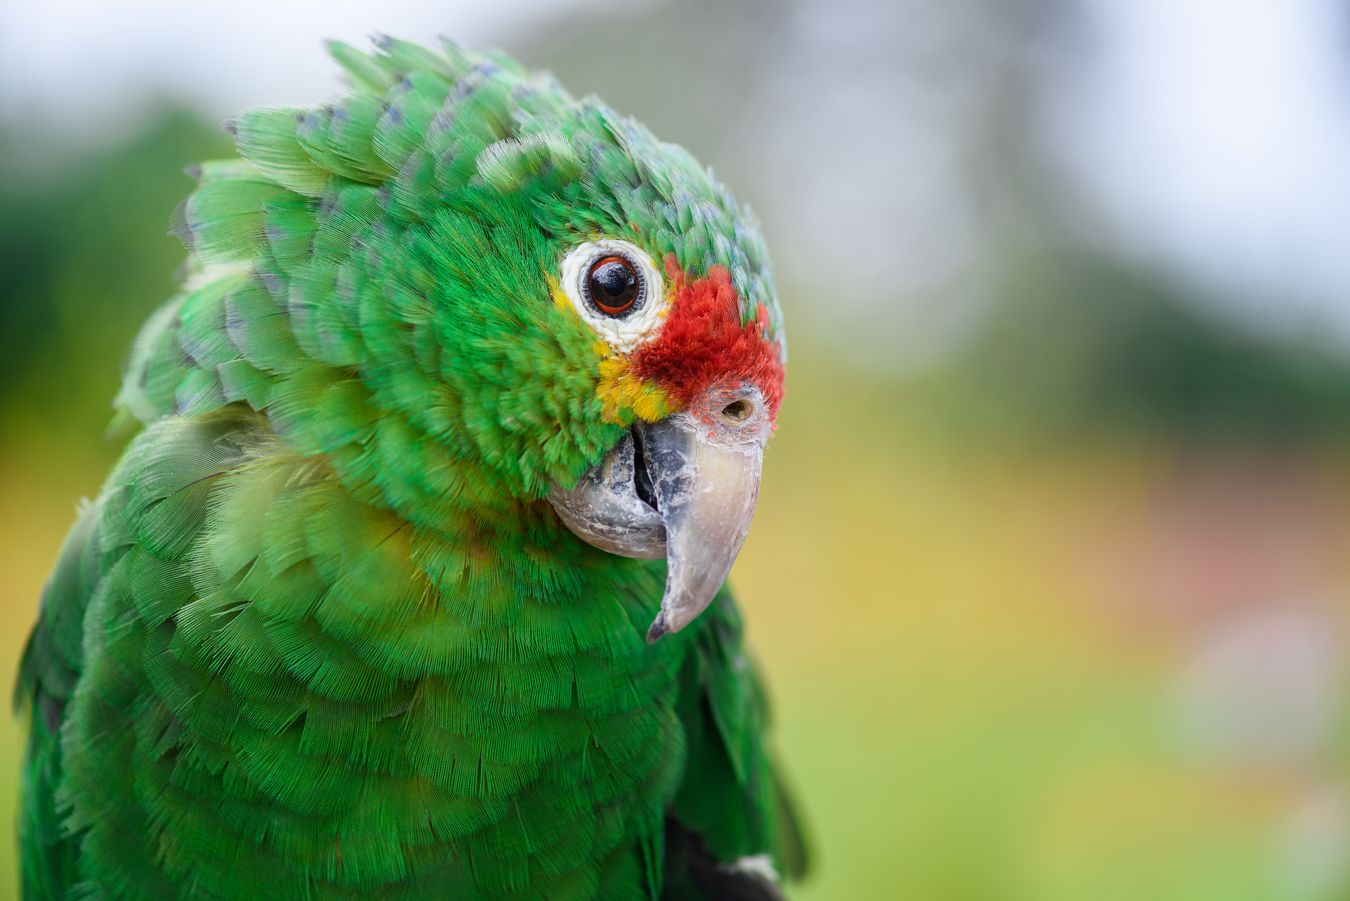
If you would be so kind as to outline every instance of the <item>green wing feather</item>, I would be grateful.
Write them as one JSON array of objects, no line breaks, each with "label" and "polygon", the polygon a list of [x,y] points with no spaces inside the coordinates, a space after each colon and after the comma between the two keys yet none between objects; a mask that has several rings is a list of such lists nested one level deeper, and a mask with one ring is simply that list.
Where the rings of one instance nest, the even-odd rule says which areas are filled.
[{"label": "green wing feather", "polygon": [[[729,592],[725,587],[704,616],[708,620],[681,675],[680,711],[689,748],[684,781],[668,813],[684,839],[693,838],[714,861],[728,864],[743,858],[767,855],[783,877],[798,879],[806,873],[807,853],[802,829],[765,743],[769,724],[769,711],[759,678],[743,647],[742,622]],[[689,872],[667,874],[675,886],[688,890]],[[671,857],[683,864],[693,851],[679,848]]]},{"label": "green wing feather", "polygon": [[22,774],[23,800],[18,821],[24,897],[38,899],[64,899],[75,880],[76,847],[64,834],[54,800],[61,773],[60,727],[82,665],[81,640],[85,607],[99,579],[98,539],[99,505],[85,507],[66,540],[42,597],[40,622],[28,639],[22,658],[15,694],[15,708],[28,711],[29,733],[28,747]]},{"label": "green wing feather", "polygon": [[423,544],[396,517],[352,498],[324,464],[289,451],[259,414],[236,404],[200,418],[161,418],[133,441],[100,500],[81,519],[62,557],[24,662],[20,691],[34,718],[24,796],[24,855],[29,896],[161,898],[231,888],[245,898],[384,893],[392,897],[469,897],[530,890],[557,897],[584,896],[614,885],[660,887],[660,825],[680,774],[682,742],[673,694],[680,654],[646,649],[640,631],[660,573],[639,572],[628,585],[575,584],[592,602],[530,602],[491,565],[478,575],[444,560],[424,559],[430,570],[489,583],[441,605],[417,560],[445,547]]}]

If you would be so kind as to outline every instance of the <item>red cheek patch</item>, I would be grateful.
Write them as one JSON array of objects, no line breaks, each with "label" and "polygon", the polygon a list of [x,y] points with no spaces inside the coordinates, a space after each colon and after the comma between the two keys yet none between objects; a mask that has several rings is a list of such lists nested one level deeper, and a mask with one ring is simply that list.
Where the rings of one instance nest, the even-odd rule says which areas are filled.
[{"label": "red cheek patch", "polygon": [[657,338],[634,351],[631,360],[636,376],[657,382],[686,407],[713,384],[750,381],[760,389],[771,417],[775,418],[782,398],[784,370],[775,344],[770,338],[768,315],[763,305],[758,307],[754,321],[742,323],[739,298],[726,268],[713,266],[705,277],[689,280],[670,255],[666,257],[665,268],[673,290],[671,308]]}]

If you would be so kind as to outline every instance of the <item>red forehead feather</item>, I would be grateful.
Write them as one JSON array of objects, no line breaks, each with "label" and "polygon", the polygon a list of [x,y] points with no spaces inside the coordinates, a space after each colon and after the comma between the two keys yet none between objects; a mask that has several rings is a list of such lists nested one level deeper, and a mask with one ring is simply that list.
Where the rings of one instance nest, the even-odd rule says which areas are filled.
[{"label": "red forehead feather", "polygon": [[690,281],[671,255],[665,259],[665,268],[673,289],[671,309],[657,338],[638,349],[631,358],[636,375],[658,383],[685,405],[716,383],[753,382],[762,392],[771,417],[775,417],[782,397],[784,371],[775,345],[769,338],[768,312],[761,304],[753,321],[742,323],[739,300],[728,271],[719,265],[711,268],[706,276]]}]

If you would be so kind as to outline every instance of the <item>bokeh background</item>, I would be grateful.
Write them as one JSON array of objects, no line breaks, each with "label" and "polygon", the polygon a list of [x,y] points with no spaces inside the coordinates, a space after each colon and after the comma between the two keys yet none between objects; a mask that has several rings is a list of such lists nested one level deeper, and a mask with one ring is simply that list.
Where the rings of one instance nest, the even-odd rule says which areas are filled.
[{"label": "bokeh background", "polygon": [[[188,183],[183,166],[229,150],[217,122],[242,106],[320,101],[340,88],[319,39],[384,31],[429,42],[438,34],[501,46],[689,147],[759,211],[775,254],[792,347],[787,401],[769,454],[758,522],[733,575],[775,697],[777,741],[813,830],[817,866],[800,899],[1317,901],[1350,897],[1347,681],[1350,505],[1350,14],[1335,0],[771,0],[611,3],[558,0],[178,3],[4,2],[0,11],[0,673],[12,673],[47,570],[80,497],[93,494],[119,447],[101,437],[129,339],[148,312],[171,294],[182,251],[164,230]],[[0,716],[0,822],[12,818],[21,729]],[[0,840],[0,895],[13,889],[14,849]]]}]

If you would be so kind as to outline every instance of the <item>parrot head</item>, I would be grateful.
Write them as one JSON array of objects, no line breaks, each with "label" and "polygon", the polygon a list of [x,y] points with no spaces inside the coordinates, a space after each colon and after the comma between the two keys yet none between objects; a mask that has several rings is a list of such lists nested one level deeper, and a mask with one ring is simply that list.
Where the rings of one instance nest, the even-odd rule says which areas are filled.
[{"label": "parrot head", "polygon": [[428,285],[453,286],[471,268],[485,283],[467,308],[462,290],[434,305],[455,322],[446,333],[481,335],[485,307],[505,318],[489,329],[511,363],[493,363],[512,381],[490,400],[503,420],[528,414],[538,429],[523,429],[511,463],[537,459],[540,468],[521,467],[513,483],[518,489],[542,491],[562,522],[583,541],[613,555],[667,560],[665,591],[647,641],[684,628],[706,608],[726,578],[748,532],[757,500],[764,446],[773,430],[783,390],[784,352],[773,285],[758,226],[715,179],[680,148],[657,141],[642,126],[617,116],[595,100],[568,100],[544,114],[524,118],[524,133],[480,150],[475,171],[488,194],[474,215],[477,236],[489,222],[490,241],[461,243],[450,233],[438,245],[445,254]]},{"label": "parrot head", "polygon": [[[264,197],[252,264],[294,322],[303,349],[314,357],[353,368],[381,413],[406,423],[382,465],[366,466],[362,479],[433,483],[438,505],[458,502],[477,523],[492,520],[494,497],[549,507],[572,534],[609,555],[667,560],[665,592],[647,640],[685,628],[713,600],[746,538],[756,503],[764,445],[773,430],[783,389],[785,347],[770,266],[757,223],[691,155],[593,99],[575,100],[549,76],[530,73],[508,58],[447,44],[441,54],[388,38],[370,56],[338,43],[329,48],[353,82],[353,95],[326,107],[300,111],[259,110],[239,116],[233,127],[242,158],[291,194]],[[219,218],[206,183],[188,203],[184,226],[197,257],[210,262],[210,224]],[[403,449],[424,442],[436,445],[414,477],[396,473]],[[277,410],[301,419],[309,410]]]},{"label": "parrot head", "polygon": [[633,425],[575,485],[555,483],[548,497],[561,519],[575,534],[599,548],[622,556],[667,559],[667,581],[659,613],[647,633],[648,642],[684,627],[706,608],[726,577],[748,533],[757,500],[764,446],[772,432],[782,391],[783,368],[778,346],[771,340],[767,307],[758,306],[750,319],[743,318],[740,296],[726,267],[714,265],[702,272],[687,270],[668,252],[658,267],[652,253],[628,239],[601,237],[570,247],[562,258],[556,304],[573,315],[573,324],[597,334],[593,372],[603,417]]}]

